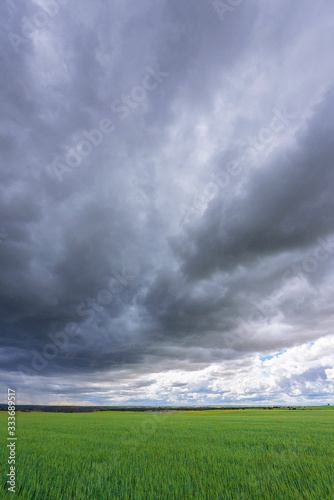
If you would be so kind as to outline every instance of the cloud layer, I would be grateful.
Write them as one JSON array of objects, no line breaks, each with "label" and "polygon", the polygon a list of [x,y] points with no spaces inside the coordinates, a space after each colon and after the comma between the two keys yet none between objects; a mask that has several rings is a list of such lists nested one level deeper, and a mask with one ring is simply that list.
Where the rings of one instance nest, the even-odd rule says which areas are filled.
[{"label": "cloud layer", "polygon": [[328,1],[295,3],[279,0],[264,6],[262,2],[220,2],[178,1],[107,2],[37,0],[29,2],[4,2],[1,6],[1,55],[2,59],[0,145],[1,149],[0,246],[1,375],[4,391],[9,384],[17,388],[22,403],[144,404],[319,403],[329,402],[334,380],[331,353],[333,346],[334,205],[333,142],[334,114],[332,6]]}]

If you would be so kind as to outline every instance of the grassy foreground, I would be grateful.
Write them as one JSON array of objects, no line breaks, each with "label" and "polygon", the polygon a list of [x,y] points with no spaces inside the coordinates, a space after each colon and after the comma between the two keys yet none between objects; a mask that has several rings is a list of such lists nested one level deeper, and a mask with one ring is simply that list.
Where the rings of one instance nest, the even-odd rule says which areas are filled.
[{"label": "grassy foreground", "polygon": [[207,500],[224,499],[312,499],[321,500],[334,498],[334,439],[334,407],[328,409],[287,411],[279,410],[256,410],[184,412],[172,414],[151,414],[126,412],[74,413],[17,413],[16,418],[16,493],[7,492],[6,482],[8,452],[6,448],[7,426],[7,412],[0,413],[2,433],[1,462],[2,498],[50,500],[119,499],[157,500],[194,498]]}]

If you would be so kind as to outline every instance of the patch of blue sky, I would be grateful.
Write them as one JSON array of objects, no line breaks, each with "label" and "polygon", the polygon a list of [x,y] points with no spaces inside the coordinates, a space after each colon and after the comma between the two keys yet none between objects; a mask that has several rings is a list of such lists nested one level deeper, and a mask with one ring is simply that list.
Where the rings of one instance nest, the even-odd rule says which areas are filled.
[{"label": "patch of blue sky", "polygon": [[263,362],[264,361],[269,360],[275,357],[278,357],[287,351],[286,348],[284,351],[276,353],[272,355],[262,356],[260,356],[260,360]]}]

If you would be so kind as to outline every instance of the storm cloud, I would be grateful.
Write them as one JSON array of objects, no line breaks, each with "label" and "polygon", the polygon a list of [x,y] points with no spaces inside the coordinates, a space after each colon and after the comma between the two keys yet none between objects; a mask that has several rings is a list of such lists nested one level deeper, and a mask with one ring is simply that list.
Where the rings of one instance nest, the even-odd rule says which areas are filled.
[{"label": "storm cloud", "polygon": [[327,403],[333,390],[333,353],[334,201],[334,86],[333,35],[334,8],[329,1],[218,2],[159,0],[113,2],[78,0],[5,1],[1,6],[1,35],[0,210],[0,304],[2,388],[15,387],[21,403],[136,404]]}]

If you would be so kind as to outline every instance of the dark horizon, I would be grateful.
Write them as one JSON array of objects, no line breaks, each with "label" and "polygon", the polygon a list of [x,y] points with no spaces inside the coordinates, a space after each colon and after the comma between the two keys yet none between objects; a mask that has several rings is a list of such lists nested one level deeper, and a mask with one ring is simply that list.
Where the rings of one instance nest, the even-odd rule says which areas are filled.
[{"label": "dark horizon", "polygon": [[[71,408],[100,409],[107,409],[113,411],[119,409],[123,410],[126,409],[179,409],[192,410],[215,409],[236,409],[257,408],[261,408],[265,409],[270,408],[272,409],[277,408],[303,408],[316,407],[331,406],[329,403],[325,405],[302,405],[298,404],[290,405],[276,405],[272,404],[266,405],[69,405],[34,405],[30,404],[24,405],[16,405],[16,412],[26,408],[38,409],[49,408],[60,409],[58,408],[67,409]],[[0,404],[0,411],[7,411],[6,404]]]}]

